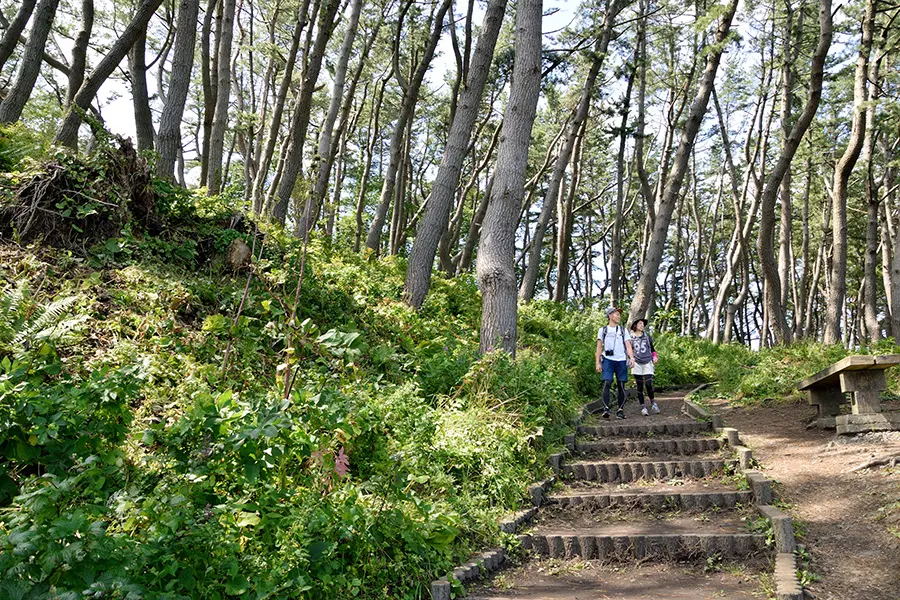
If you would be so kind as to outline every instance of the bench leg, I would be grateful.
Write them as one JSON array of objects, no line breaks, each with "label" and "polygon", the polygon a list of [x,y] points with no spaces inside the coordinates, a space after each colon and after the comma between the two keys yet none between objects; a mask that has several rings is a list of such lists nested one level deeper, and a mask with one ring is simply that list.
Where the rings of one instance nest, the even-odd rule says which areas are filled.
[{"label": "bench leg", "polygon": [[810,404],[816,405],[818,409],[818,418],[823,418],[837,416],[840,412],[840,405],[848,401],[845,396],[836,386],[831,388],[809,389],[810,399]]},{"label": "bench leg", "polygon": [[868,414],[881,412],[880,401],[880,392],[887,388],[885,370],[869,371],[854,371],[840,374],[841,390],[845,392],[853,392],[851,406],[853,414]]}]

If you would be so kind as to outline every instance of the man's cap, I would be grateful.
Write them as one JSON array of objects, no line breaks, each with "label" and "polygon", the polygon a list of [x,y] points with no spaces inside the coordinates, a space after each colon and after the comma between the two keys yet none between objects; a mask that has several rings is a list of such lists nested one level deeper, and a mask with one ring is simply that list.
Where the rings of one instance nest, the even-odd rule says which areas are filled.
[{"label": "man's cap", "polygon": [[646,328],[647,323],[647,319],[641,318],[640,318],[633,321],[630,327],[630,330],[634,330],[636,329],[636,325],[640,322],[642,322]]},{"label": "man's cap", "polygon": [[606,315],[609,316],[613,313],[616,312],[620,312],[621,314],[621,310],[619,307],[613,306],[609,306],[606,310]]}]

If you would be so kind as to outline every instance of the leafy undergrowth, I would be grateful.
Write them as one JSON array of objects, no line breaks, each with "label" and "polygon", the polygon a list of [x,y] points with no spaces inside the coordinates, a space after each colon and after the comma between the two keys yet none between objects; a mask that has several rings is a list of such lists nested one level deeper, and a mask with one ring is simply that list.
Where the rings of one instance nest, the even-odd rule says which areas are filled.
[{"label": "leafy undergrowth", "polygon": [[[672,382],[716,382],[712,386],[698,393],[697,397],[724,397],[736,404],[754,404],[762,402],[794,401],[806,397],[796,389],[799,382],[851,354],[885,354],[900,353],[900,349],[891,338],[870,346],[849,350],[840,345],[826,345],[819,342],[806,340],[789,345],[752,351],[744,346],[736,344],[717,345],[705,340],[661,335],[659,343],[661,359],[658,371],[662,378],[670,373]],[[889,393],[900,393],[900,370],[887,370]]]},{"label": "leafy undergrowth", "polygon": [[[592,333],[576,353],[568,351],[584,328],[576,317],[555,329],[565,342],[530,333],[515,363],[500,353],[477,357],[478,294],[471,277],[436,281],[426,306],[417,314],[401,302],[403,261],[366,259],[312,244],[291,328],[302,248],[280,232],[235,226],[224,200],[195,205],[193,196],[169,197],[166,232],[154,237],[126,225],[118,236],[96,243],[85,252],[41,245],[0,247],[0,598],[426,598],[429,582],[466,559],[473,550],[499,542],[496,517],[525,503],[527,484],[546,474],[546,454],[595,382],[593,372],[577,362],[592,357]],[[249,287],[246,268],[235,274],[219,259],[236,236],[257,250]],[[528,308],[522,322],[547,318],[551,306]]]},{"label": "leafy undergrowth", "polygon": [[[526,485],[547,474],[546,459],[581,402],[595,398],[601,385],[594,369],[594,341],[603,311],[579,311],[549,302],[532,302],[520,310],[520,350],[516,362],[501,353],[477,356],[480,298],[472,277],[435,278],[427,304],[417,313],[402,303],[403,259],[374,260],[313,242],[297,296],[302,247],[279,230],[260,228],[230,211],[235,198],[202,198],[153,181],[155,236],[124,207],[58,215],[54,236],[28,246],[0,245],[0,598],[428,598],[428,584],[483,546],[500,543],[496,517],[526,504]],[[841,357],[841,350],[810,345],[753,354],[742,348],[658,334],[658,386],[718,380],[720,392],[746,400],[790,395],[794,381]],[[41,166],[32,164],[28,175],[9,173],[0,186],[2,205],[16,207],[18,187],[42,178]],[[229,270],[222,257],[237,237],[254,249],[253,272]],[[89,175],[94,167],[66,158],[73,172]],[[95,218],[83,245],[71,244],[87,221]],[[112,223],[115,237],[100,235]]]}]

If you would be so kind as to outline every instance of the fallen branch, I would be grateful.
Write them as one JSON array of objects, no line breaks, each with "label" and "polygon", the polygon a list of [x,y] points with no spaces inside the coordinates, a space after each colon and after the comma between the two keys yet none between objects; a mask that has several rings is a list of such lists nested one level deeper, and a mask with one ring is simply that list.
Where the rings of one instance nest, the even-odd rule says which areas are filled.
[{"label": "fallen branch", "polygon": [[863,463],[849,470],[848,472],[855,472],[869,468],[884,466],[886,465],[892,467],[896,466],[900,460],[900,455],[888,454],[877,457]]}]

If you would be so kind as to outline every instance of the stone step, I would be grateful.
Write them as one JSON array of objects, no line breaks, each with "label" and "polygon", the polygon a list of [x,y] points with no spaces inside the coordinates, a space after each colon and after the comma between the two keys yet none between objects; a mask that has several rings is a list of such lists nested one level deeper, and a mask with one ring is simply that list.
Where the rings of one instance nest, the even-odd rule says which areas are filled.
[{"label": "stone step", "polygon": [[706,452],[719,450],[725,446],[725,442],[720,438],[703,437],[699,438],[675,438],[662,440],[650,439],[594,441],[575,442],[575,451],[582,453],[594,453],[613,454],[636,453],[676,455],[691,455]]},{"label": "stone step", "polygon": [[600,509],[609,507],[620,508],[647,508],[659,510],[705,510],[713,507],[730,509],[740,504],[751,505],[753,501],[753,494],[749,491],[733,491],[677,492],[668,491],[662,492],[646,491],[648,492],[593,494],[555,494],[550,497],[550,503],[563,508],[576,507],[590,509]]},{"label": "stone step", "polygon": [[656,461],[587,461],[562,464],[560,472],[562,476],[579,480],[626,483],[640,479],[670,479],[680,477],[707,477],[724,470],[726,466],[736,467],[739,461],[728,459],[707,459],[705,460]]},{"label": "stone step", "polygon": [[577,427],[577,434],[599,437],[620,436],[645,437],[649,434],[663,434],[680,436],[712,431],[712,424],[708,422],[692,421],[663,421],[635,424],[626,424],[620,421],[599,425],[581,425]]},{"label": "stone step", "polygon": [[647,560],[653,558],[664,560],[685,560],[715,555],[719,558],[747,557],[766,550],[765,536],[761,534],[739,533],[634,533],[621,535],[565,532],[532,533],[523,538],[524,546],[529,546],[537,554],[557,558],[570,558],[597,559],[605,561],[618,561]]}]

